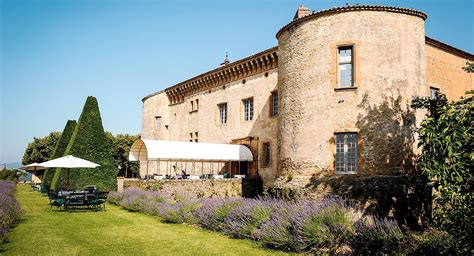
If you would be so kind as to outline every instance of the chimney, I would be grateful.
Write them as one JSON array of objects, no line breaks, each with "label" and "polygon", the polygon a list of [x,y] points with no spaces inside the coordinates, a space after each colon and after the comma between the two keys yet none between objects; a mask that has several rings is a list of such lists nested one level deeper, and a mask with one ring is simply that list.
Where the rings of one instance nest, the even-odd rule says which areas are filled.
[{"label": "chimney", "polygon": [[228,54],[226,51],[226,56],[223,62],[223,63],[220,64],[220,66],[224,66],[230,63],[230,62],[228,58]]},{"label": "chimney", "polygon": [[295,20],[299,19],[308,15],[310,15],[311,11],[310,9],[305,7],[302,5],[300,5],[297,10],[293,19],[294,20]]}]

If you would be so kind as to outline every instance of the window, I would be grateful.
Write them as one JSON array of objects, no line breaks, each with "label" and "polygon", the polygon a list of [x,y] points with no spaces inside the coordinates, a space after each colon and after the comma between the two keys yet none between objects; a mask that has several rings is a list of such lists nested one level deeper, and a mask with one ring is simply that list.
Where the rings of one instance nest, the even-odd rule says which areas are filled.
[{"label": "window", "polygon": [[161,127],[161,116],[157,116],[155,117],[156,121],[155,126],[156,124],[156,130],[159,131],[160,131]]},{"label": "window", "polygon": [[193,133],[191,133],[193,132],[189,133],[190,138],[189,136],[189,142],[193,142]]},{"label": "window", "polygon": [[199,107],[199,100],[197,99],[193,100],[191,100],[190,103],[190,113],[195,112],[197,112]]},{"label": "window", "polygon": [[273,117],[278,115],[278,93],[277,91],[273,91],[271,95],[271,116]]},{"label": "window", "polygon": [[339,87],[342,88],[352,87],[353,85],[353,50],[352,46],[348,47],[340,47],[338,50],[339,73]]},{"label": "window", "polygon": [[219,111],[219,121],[221,125],[223,125],[227,123],[227,103],[222,103],[218,105]]},{"label": "window", "polygon": [[335,144],[336,142],[335,151],[335,169],[336,173],[357,173],[357,160],[358,148],[357,144],[358,140],[358,136],[357,133],[335,133]]},{"label": "window", "polygon": [[198,132],[193,133],[195,134],[194,141],[195,142],[197,143],[198,141]]},{"label": "window", "polygon": [[263,143],[263,155],[264,157],[262,166],[266,167],[270,165],[271,155],[270,147],[270,143]]},{"label": "window", "polygon": [[251,98],[243,100],[244,110],[244,119],[245,121],[249,121],[253,119],[253,98]]},{"label": "window", "polygon": [[436,93],[439,93],[440,89],[439,88],[431,87],[429,89],[429,95],[430,99],[436,99]]}]

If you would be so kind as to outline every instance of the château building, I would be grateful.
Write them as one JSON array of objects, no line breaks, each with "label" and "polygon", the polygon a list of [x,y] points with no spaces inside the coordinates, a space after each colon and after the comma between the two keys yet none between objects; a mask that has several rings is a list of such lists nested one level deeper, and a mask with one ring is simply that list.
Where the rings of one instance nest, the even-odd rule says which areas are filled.
[{"label": "ch\u00e2teau building", "polygon": [[261,177],[266,184],[271,184],[279,177],[284,179],[317,177],[333,175],[396,175],[412,171],[414,158],[417,152],[415,129],[425,114],[409,107],[414,96],[433,96],[436,90],[446,94],[449,100],[457,100],[469,90],[473,90],[473,75],[462,71],[467,62],[474,61],[472,54],[425,36],[425,22],[427,15],[417,10],[395,7],[356,5],[317,11],[312,11],[302,6],[298,8],[293,20],[277,32],[278,45],[240,60],[229,62],[227,58],[219,67],[144,97],[141,139],[201,143],[238,144],[247,146],[252,153],[253,161],[237,163],[223,161],[206,164],[187,161],[141,161],[140,176],[170,173],[170,166],[199,173],[220,172],[242,173],[252,178]]}]

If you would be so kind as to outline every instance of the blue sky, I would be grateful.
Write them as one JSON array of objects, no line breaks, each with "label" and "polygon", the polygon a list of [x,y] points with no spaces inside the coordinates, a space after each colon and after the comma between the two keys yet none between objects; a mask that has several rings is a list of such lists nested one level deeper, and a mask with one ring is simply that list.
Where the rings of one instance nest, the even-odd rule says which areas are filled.
[{"label": "blue sky", "polygon": [[325,9],[350,3],[391,5],[418,9],[428,14],[426,35],[469,52],[474,52],[473,23],[474,0],[421,1],[324,1],[252,1],[248,0],[226,1],[80,0],[51,1],[47,0],[0,0],[1,13],[0,64],[0,163],[20,161],[27,144],[35,137],[45,136],[51,131],[61,131],[68,119],[78,119],[87,95],[97,96],[105,129],[115,134],[120,133],[139,134],[141,127],[142,97],[219,66],[228,50],[231,61],[239,59],[276,45],[275,33],[291,20],[298,5],[303,4],[313,10]]}]

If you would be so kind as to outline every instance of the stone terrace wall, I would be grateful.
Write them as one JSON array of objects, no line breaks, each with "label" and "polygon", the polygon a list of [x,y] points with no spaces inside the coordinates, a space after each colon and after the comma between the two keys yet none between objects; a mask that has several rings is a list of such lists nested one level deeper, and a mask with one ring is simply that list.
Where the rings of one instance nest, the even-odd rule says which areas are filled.
[{"label": "stone terrace wall", "polygon": [[431,195],[430,191],[421,179],[411,176],[399,175],[401,176],[384,175],[368,176],[345,175],[341,176],[321,177],[314,177],[308,180],[301,180],[296,177],[291,180],[280,180],[276,182],[274,187],[269,190],[270,194],[284,198],[298,197],[314,199],[320,199],[326,196],[333,195],[338,195],[355,201],[366,213],[375,214],[382,217],[391,217],[396,219],[400,223],[408,225],[410,227],[419,228],[425,225],[429,218],[431,209]]},{"label": "stone terrace wall", "polygon": [[171,193],[185,193],[194,195],[205,198],[214,197],[227,197],[242,196],[243,192],[242,191],[243,181],[240,179],[227,179],[215,180],[211,179],[197,180],[149,180],[127,179],[123,179],[123,189],[133,187],[156,191],[165,191]]}]

